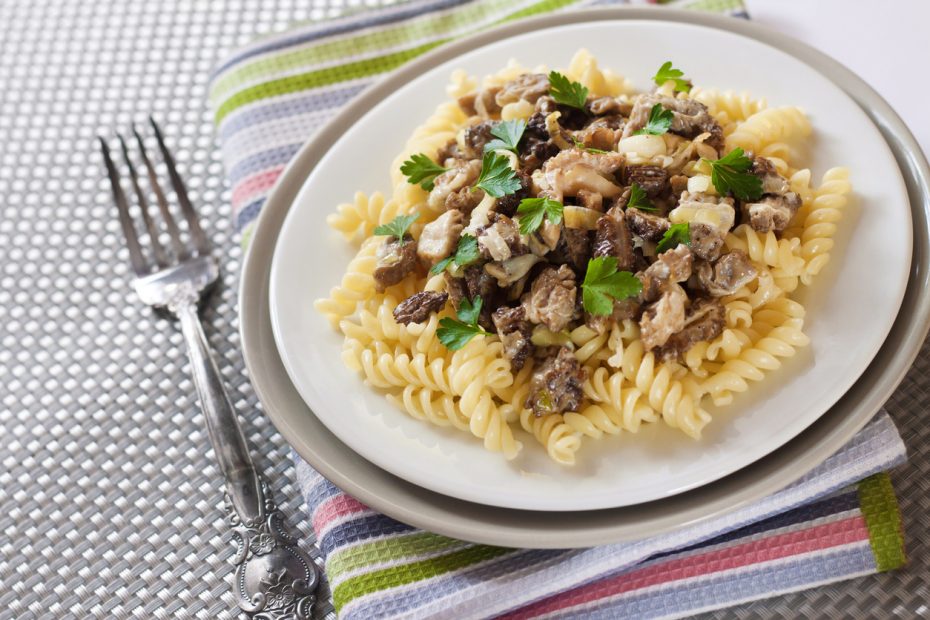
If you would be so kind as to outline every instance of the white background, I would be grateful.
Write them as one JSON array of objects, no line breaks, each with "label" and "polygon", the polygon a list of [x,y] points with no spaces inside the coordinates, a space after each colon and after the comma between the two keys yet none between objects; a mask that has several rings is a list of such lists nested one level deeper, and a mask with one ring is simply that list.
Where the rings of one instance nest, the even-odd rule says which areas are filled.
[{"label": "white background", "polygon": [[871,85],[888,100],[908,125],[926,154],[930,154],[930,43],[930,0],[743,0],[752,20],[810,44],[845,64]]}]

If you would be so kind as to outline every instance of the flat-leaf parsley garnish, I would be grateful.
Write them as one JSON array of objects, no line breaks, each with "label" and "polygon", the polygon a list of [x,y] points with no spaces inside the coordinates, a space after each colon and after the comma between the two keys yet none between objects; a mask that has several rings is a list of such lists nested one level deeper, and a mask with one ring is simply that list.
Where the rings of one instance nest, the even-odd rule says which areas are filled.
[{"label": "flat-leaf parsley garnish", "polygon": [[374,230],[374,235],[381,236],[389,236],[394,237],[399,240],[403,240],[410,225],[419,217],[420,213],[416,213],[408,215],[399,215],[386,224],[377,226]]},{"label": "flat-leaf parsley garnish", "polygon": [[577,82],[572,81],[564,75],[556,71],[551,71],[548,76],[550,88],[550,96],[558,103],[570,106],[584,111],[589,89],[583,85]]},{"label": "flat-leaf parsley garnish", "polygon": [[581,141],[576,138],[572,137],[573,142],[575,147],[586,151],[591,153],[600,154],[606,154],[610,151],[587,146]]},{"label": "flat-leaf parsley garnish", "polygon": [[506,156],[492,151],[484,154],[480,175],[474,187],[483,189],[488,195],[497,198],[514,193],[522,187],[515,171],[510,167],[510,159]]},{"label": "flat-leaf parsley garnish", "polygon": [[674,224],[667,230],[659,242],[656,247],[656,252],[660,254],[668,250],[673,249],[682,244],[690,246],[691,241],[690,236],[690,226],[688,222],[681,222],[683,223]]},{"label": "flat-leaf parsley garnish", "polygon": [[438,274],[446,270],[453,262],[458,266],[462,267],[467,266],[475,262],[479,259],[480,255],[476,237],[468,234],[465,234],[460,237],[456,251],[453,255],[446,258],[440,261],[430,269],[431,273]]},{"label": "flat-leaf parsley garnish", "polygon": [[402,164],[400,170],[408,179],[408,183],[413,184],[418,184],[424,189],[428,191],[433,190],[435,178],[448,170],[433,161],[426,155],[422,153],[413,154],[413,155]]},{"label": "flat-leaf parsley garnish", "polygon": [[638,295],[642,289],[642,283],[636,276],[627,271],[617,271],[617,258],[608,256],[589,259],[585,278],[582,284],[583,305],[586,311],[593,315],[610,316],[613,311],[613,301],[626,299]]},{"label": "flat-leaf parsley garnish", "polygon": [[737,147],[718,160],[705,160],[712,166],[711,179],[715,188],[720,195],[725,195],[729,192],[741,200],[756,200],[761,197],[763,190],[762,179],[748,171],[752,164],[752,159],[745,156],[743,149]]},{"label": "flat-leaf parsley garnish", "polygon": [[659,210],[650,203],[645,192],[639,184],[634,181],[631,185],[630,195],[627,204],[627,208],[635,208],[642,211],[657,211]]},{"label": "flat-leaf parsley garnish", "polygon": [[498,149],[503,149],[518,153],[518,145],[526,128],[526,123],[522,118],[500,122],[492,128],[490,132],[496,139],[487,143],[484,148],[485,153]]},{"label": "flat-leaf parsley garnish", "polygon": [[557,225],[561,223],[563,214],[563,205],[558,201],[542,197],[526,198],[522,200],[517,208],[517,213],[521,215],[519,219],[519,227],[521,234],[526,235],[536,231],[542,225],[544,218],[549,220],[553,224]]},{"label": "flat-leaf parsley garnish", "polygon": [[683,78],[684,74],[681,70],[674,68],[671,61],[666,61],[652,78],[657,85],[661,87],[668,81],[674,81],[674,90],[688,93],[691,89],[691,85],[690,81]]},{"label": "flat-leaf parsley garnish", "polygon": [[635,131],[633,135],[640,135],[644,134],[655,135],[661,135],[666,133],[671,126],[673,118],[673,113],[669,110],[664,109],[661,104],[655,104],[651,109],[649,117],[645,126],[639,130]]},{"label": "flat-leaf parsley garnish", "polygon": [[483,302],[480,296],[476,296],[471,303],[466,297],[461,300],[457,313],[458,320],[447,317],[440,319],[438,328],[436,332],[438,338],[443,345],[450,350],[455,351],[461,349],[474,337],[478,335],[489,335],[484,329],[477,325],[477,321],[480,314]]}]

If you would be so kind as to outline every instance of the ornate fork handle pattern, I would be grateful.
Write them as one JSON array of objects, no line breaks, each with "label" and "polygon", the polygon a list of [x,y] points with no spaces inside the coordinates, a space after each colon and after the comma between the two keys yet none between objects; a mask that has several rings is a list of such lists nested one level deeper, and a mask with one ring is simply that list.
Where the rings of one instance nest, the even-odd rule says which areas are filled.
[{"label": "ornate fork handle pattern", "polygon": [[309,620],[316,600],[315,591],[318,584],[318,571],[314,564],[299,548],[297,540],[287,532],[283,517],[272,498],[267,484],[262,479],[259,490],[263,499],[262,516],[245,523],[241,520],[227,493],[225,498],[228,519],[238,543],[238,549],[234,558],[237,605],[254,620]]}]

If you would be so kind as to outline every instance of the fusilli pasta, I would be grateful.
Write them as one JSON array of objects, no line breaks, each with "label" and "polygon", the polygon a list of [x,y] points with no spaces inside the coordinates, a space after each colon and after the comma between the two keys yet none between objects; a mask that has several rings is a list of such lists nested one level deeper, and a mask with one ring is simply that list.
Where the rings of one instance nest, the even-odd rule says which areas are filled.
[{"label": "fusilli pasta", "polygon": [[[474,120],[457,101],[488,91],[495,92],[528,73],[548,73],[546,66],[529,70],[513,60],[498,73],[480,79],[455,70],[446,92],[451,97],[417,128],[391,166],[392,195],[358,193],[326,219],[331,227],[359,249],[338,285],[314,306],[345,337],[342,361],[413,418],[468,433],[510,460],[522,451],[521,431],[533,436],[556,463],[573,465],[584,440],[637,431],[645,424],[664,423],[696,439],[711,419],[705,404],[726,405],[809,342],[803,331],[806,309],[790,296],[799,285],[808,285],[827,263],[851,185],[845,168],[829,169],[819,185],[812,187],[810,170],[793,168],[799,147],[813,129],[799,107],[767,108],[765,100],[742,93],[695,88],[688,93],[676,92],[672,80],[657,88],[654,95],[681,105],[703,104],[721,129],[726,149],[740,148],[768,161],[801,204],[784,230],[760,232],[746,220],[730,212],[721,252],[744,253],[757,276],[730,289],[717,303],[722,327],[671,359],[644,344],[645,327],[629,317],[601,326],[577,321],[560,333],[544,331],[542,336],[569,348],[583,373],[579,388],[584,400],[574,409],[537,416],[528,405],[531,385],[540,363],[532,357],[512,366],[500,336],[482,333],[454,352],[442,344],[438,336],[443,320],[457,316],[445,307],[419,322],[399,323],[392,314],[401,302],[418,292],[451,293],[444,275],[419,275],[376,290],[374,277],[381,240],[373,236],[375,228],[408,213],[420,215],[408,230],[414,239],[445,211],[442,204],[430,206],[430,193],[401,173],[401,166],[412,154],[421,153],[433,159],[455,142],[461,149],[466,129]],[[728,208],[712,185],[710,165],[699,157],[709,146],[675,137],[668,144],[692,158],[668,174],[684,174],[689,190],[707,193],[701,208],[718,220],[682,215],[685,225],[718,221]],[[571,60],[564,75],[587,88],[591,97],[614,98],[619,109],[629,110],[635,93],[630,81],[600,66],[591,54],[581,49]],[[535,99],[501,99],[493,114],[495,120],[529,120],[539,109]],[[461,222],[471,234],[487,223],[487,206],[497,204],[490,194],[477,206],[469,207],[482,216]],[[647,160],[665,167],[676,160],[670,152]],[[508,161],[518,167],[519,157],[509,152]],[[627,156],[627,165],[638,161],[636,153]],[[611,135],[607,124],[600,135]]]}]

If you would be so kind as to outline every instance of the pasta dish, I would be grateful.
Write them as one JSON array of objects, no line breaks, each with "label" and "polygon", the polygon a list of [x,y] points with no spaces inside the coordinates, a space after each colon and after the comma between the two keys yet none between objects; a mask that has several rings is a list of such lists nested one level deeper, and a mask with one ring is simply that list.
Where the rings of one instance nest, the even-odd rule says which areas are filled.
[{"label": "pasta dish", "polygon": [[510,460],[522,450],[521,428],[559,464],[572,465],[585,440],[639,430],[644,423],[665,423],[696,439],[711,418],[707,405],[726,405],[809,342],[803,331],[805,308],[793,297],[799,287],[809,285],[826,264],[850,186],[845,168],[830,168],[817,184],[797,160],[813,129],[797,107],[772,107],[747,95],[700,89],[669,61],[657,69],[652,90],[643,93],[581,49],[565,70],[529,69],[515,63],[481,80],[457,70],[448,88],[449,98],[415,132],[392,165],[392,196],[358,194],[327,219],[358,251],[339,284],[315,305],[344,336],[343,362],[407,413],[423,421],[468,432]]}]

